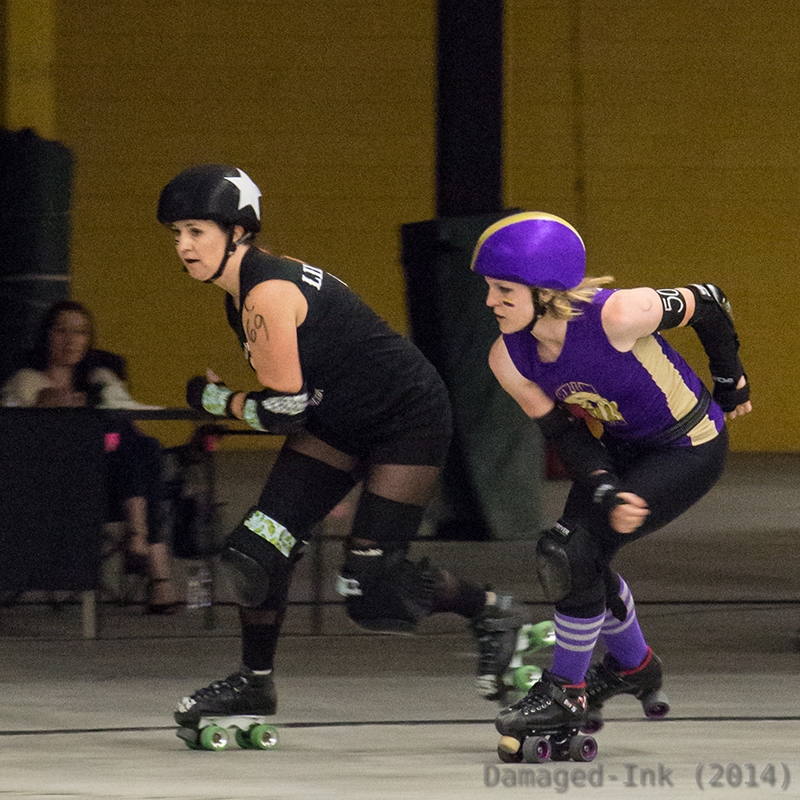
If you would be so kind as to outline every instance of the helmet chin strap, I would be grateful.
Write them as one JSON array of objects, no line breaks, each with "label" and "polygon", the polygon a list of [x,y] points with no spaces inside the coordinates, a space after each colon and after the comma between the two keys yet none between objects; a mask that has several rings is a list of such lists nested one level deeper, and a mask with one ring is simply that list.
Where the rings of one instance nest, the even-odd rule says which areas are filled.
[{"label": "helmet chin strap", "polygon": [[238,245],[247,241],[253,236],[248,231],[239,239],[234,242],[233,235],[233,227],[228,231],[224,257],[219,266],[213,275],[202,281],[208,283],[212,283],[218,279],[223,273],[230,257],[234,254]]}]

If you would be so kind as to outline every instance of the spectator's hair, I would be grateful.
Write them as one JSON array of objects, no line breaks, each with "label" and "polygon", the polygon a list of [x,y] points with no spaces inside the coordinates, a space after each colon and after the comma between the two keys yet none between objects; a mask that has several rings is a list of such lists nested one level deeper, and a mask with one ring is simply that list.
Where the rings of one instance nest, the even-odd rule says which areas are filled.
[{"label": "spectator's hair", "polygon": [[55,303],[48,309],[41,321],[34,344],[28,355],[26,366],[42,371],[47,370],[50,353],[50,332],[56,324],[60,315],[65,312],[76,312],[82,314],[89,324],[90,328],[90,342],[87,354],[75,368],[73,384],[76,391],[90,391],[89,380],[89,374],[94,365],[90,363],[88,356],[92,351],[94,339],[94,322],[91,312],[82,304],[73,300],[63,300]]}]

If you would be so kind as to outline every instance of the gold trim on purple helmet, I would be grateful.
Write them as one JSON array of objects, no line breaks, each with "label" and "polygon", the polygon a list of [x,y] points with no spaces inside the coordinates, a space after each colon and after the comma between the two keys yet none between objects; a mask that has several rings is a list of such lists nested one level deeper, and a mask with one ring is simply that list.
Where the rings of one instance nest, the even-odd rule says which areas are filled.
[{"label": "gold trim on purple helmet", "polygon": [[564,291],[575,288],[584,279],[586,257],[584,243],[574,227],[559,217],[543,212],[522,212],[503,218],[486,229],[479,239],[474,251],[471,268],[474,272],[488,277],[551,290]]}]

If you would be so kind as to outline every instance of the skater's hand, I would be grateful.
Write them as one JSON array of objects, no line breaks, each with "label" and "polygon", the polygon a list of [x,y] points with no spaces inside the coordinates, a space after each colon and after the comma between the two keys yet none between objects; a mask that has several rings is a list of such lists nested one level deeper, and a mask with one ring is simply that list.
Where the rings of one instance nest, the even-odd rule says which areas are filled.
[{"label": "skater's hand", "polygon": [[230,401],[233,394],[212,370],[208,369],[205,376],[194,376],[187,381],[186,390],[186,401],[189,406],[194,409],[207,412],[216,416],[231,416]]},{"label": "skater's hand", "polygon": [[[736,408],[732,411],[724,413],[726,420],[731,421],[737,417],[746,415],[752,411],[752,405],[749,399],[747,401],[736,406]],[[744,375],[739,380],[736,388],[739,389],[743,388],[746,384],[746,379]]]},{"label": "skater's hand", "polygon": [[[243,408],[245,397],[245,393],[241,392],[234,392],[234,396],[229,405],[229,415],[242,420],[244,412]],[[210,368],[206,370],[206,378],[211,383],[220,384],[224,384],[223,380]]]},{"label": "skater's hand", "polygon": [[620,534],[629,534],[635,532],[644,522],[650,511],[645,499],[631,492],[618,492],[617,497],[619,504],[614,507],[609,515],[609,521],[612,528]]}]

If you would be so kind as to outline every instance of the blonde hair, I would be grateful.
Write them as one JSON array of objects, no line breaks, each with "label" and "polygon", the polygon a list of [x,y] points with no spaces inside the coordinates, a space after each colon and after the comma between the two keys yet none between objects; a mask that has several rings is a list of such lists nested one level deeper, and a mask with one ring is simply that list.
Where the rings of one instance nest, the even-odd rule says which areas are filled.
[{"label": "blonde hair", "polygon": [[579,285],[572,289],[564,291],[548,290],[552,292],[552,297],[542,304],[555,318],[570,320],[583,313],[575,304],[589,303],[600,288],[615,281],[612,275],[594,278],[584,278]]}]

